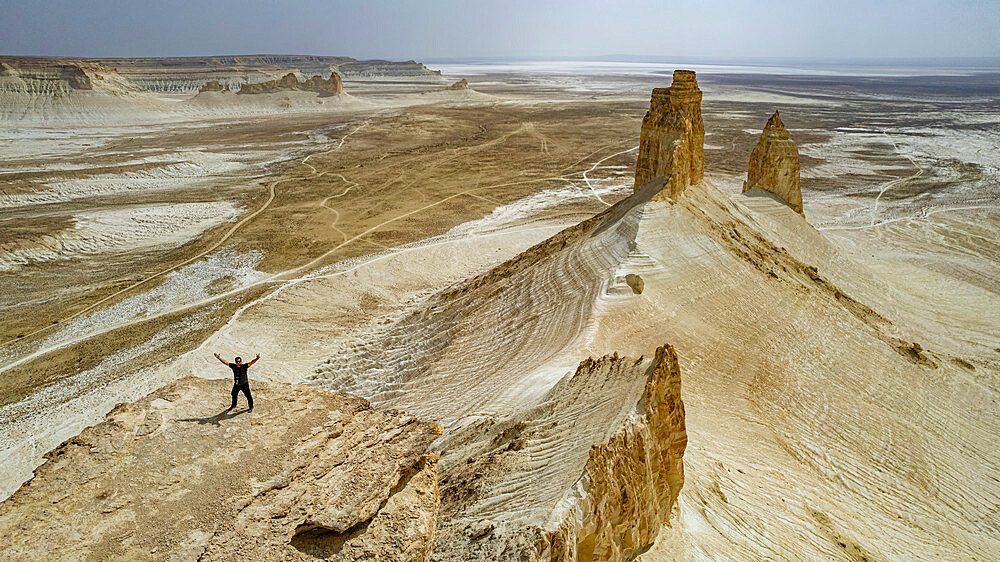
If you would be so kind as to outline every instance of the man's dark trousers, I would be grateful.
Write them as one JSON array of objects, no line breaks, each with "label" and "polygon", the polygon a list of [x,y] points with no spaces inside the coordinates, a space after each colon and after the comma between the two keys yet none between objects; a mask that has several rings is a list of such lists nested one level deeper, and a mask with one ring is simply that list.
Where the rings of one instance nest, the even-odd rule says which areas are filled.
[{"label": "man's dark trousers", "polygon": [[249,409],[253,409],[253,401],[248,382],[243,384],[234,384],[231,394],[232,394],[232,402],[231,409],[236,407],[239,392],[243,392],[247,399]]}]

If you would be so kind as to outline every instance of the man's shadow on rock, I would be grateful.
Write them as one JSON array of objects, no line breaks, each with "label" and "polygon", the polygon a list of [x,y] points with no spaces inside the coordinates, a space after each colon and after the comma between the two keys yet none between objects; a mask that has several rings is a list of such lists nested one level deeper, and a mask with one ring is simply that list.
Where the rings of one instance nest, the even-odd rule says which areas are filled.
[{"label": "man's shadow on rock", "polygon": [[194,422],[205,425],[214,425],[219,426],[221,422],[243,414],[248,413],[246,409],[241,410],[227,409],[218,414],[212,416],[201,418],[193,418],[179,419],[178,422]]}]

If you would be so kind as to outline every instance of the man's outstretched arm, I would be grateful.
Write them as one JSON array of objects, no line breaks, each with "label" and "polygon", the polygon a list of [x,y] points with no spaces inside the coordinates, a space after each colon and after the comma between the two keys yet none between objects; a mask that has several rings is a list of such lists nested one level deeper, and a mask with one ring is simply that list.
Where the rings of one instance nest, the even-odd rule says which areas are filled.
[{"label": "man's outstretched arm", "polygon": [[219,361],[228,366],[229,365],[228,361],[227,361],[220,357],[221,356],[217,353],[214,354],[214,355]]},{"label": "man's outstretched arm", "polygon": [[251,360],[248,364],[248,366],[252,366],[255,363],[260,359],[260,354],[257,354],[255,359]]}]

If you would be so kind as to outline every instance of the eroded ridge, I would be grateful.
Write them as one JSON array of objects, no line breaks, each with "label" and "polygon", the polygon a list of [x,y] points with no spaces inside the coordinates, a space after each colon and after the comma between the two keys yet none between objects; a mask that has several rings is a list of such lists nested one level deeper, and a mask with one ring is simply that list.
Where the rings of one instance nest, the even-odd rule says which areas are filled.
[{"label": "eroded ridge", "polygon": [[630,560],[648,548],[669,519],[684,480],[682,459],[687,440],[677,355],[671,345],[659,347],[652,360],[621,357],[616,354],[583,361],[575,371],[558,382],[539,405],[525,413],[495,420],[485,420],[449,437],[444,445],[453,448],[442,484],[442,522],[433,560]]},{"label": "eroded ridge", "polygon": [[364,399],[301,385],[255,383],[256,412],[220,412],[228,399],[228,382],[187,377],[136,402],[118,405],[104,420],[49,453],[33,479],[0,505],[0,549],[9,559],[295,560],[339,559],[424,560],[433,540],[438,515],[437,457],[427,449],[441,429],[402,412],[374,410]]},{"label": "eroded ridge", "polygon": [[674,70],[672,85],[668,88],[653,88],[651,98],[650,107],[642,121],[639,149],[633,190],[637,191],[656,177],[663,177],[667,184],[657,199],[675,198],[689,186],[700,182],[704,176],[704,139],[705,133],[701,110],[702,92],[698,87],[695,72],[686,70]]},{"label": "eroded ridge", "polygon": [[642,205],[662,189],[663,181],[655,181],[600,214],[564,230],[490,270],[434,294],[403,318],[387,318],[361,339],[346,342],[318,368],[311,381],[330,389],[363,395],[377,405],[400,408],[448,426],[483,411],[508,411],[538,398],[556,379],[538,379],[537,375],[583,335],[595,305],[621,263],[627,260],[633,247]]}]

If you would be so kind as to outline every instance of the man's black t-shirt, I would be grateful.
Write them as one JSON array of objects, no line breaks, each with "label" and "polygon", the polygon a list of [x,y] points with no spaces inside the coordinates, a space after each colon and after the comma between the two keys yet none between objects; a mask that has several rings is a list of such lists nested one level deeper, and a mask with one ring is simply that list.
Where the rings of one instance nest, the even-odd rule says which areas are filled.
[{"label": "man's black t-shirt", "polygon": [[246,363],[241,363],[239,366],[235,363],[229,363],[228,366],[232,369],[234,376],[234,383],[239,385],[248,384],[248,379],[247,370],[249,365]]}]

